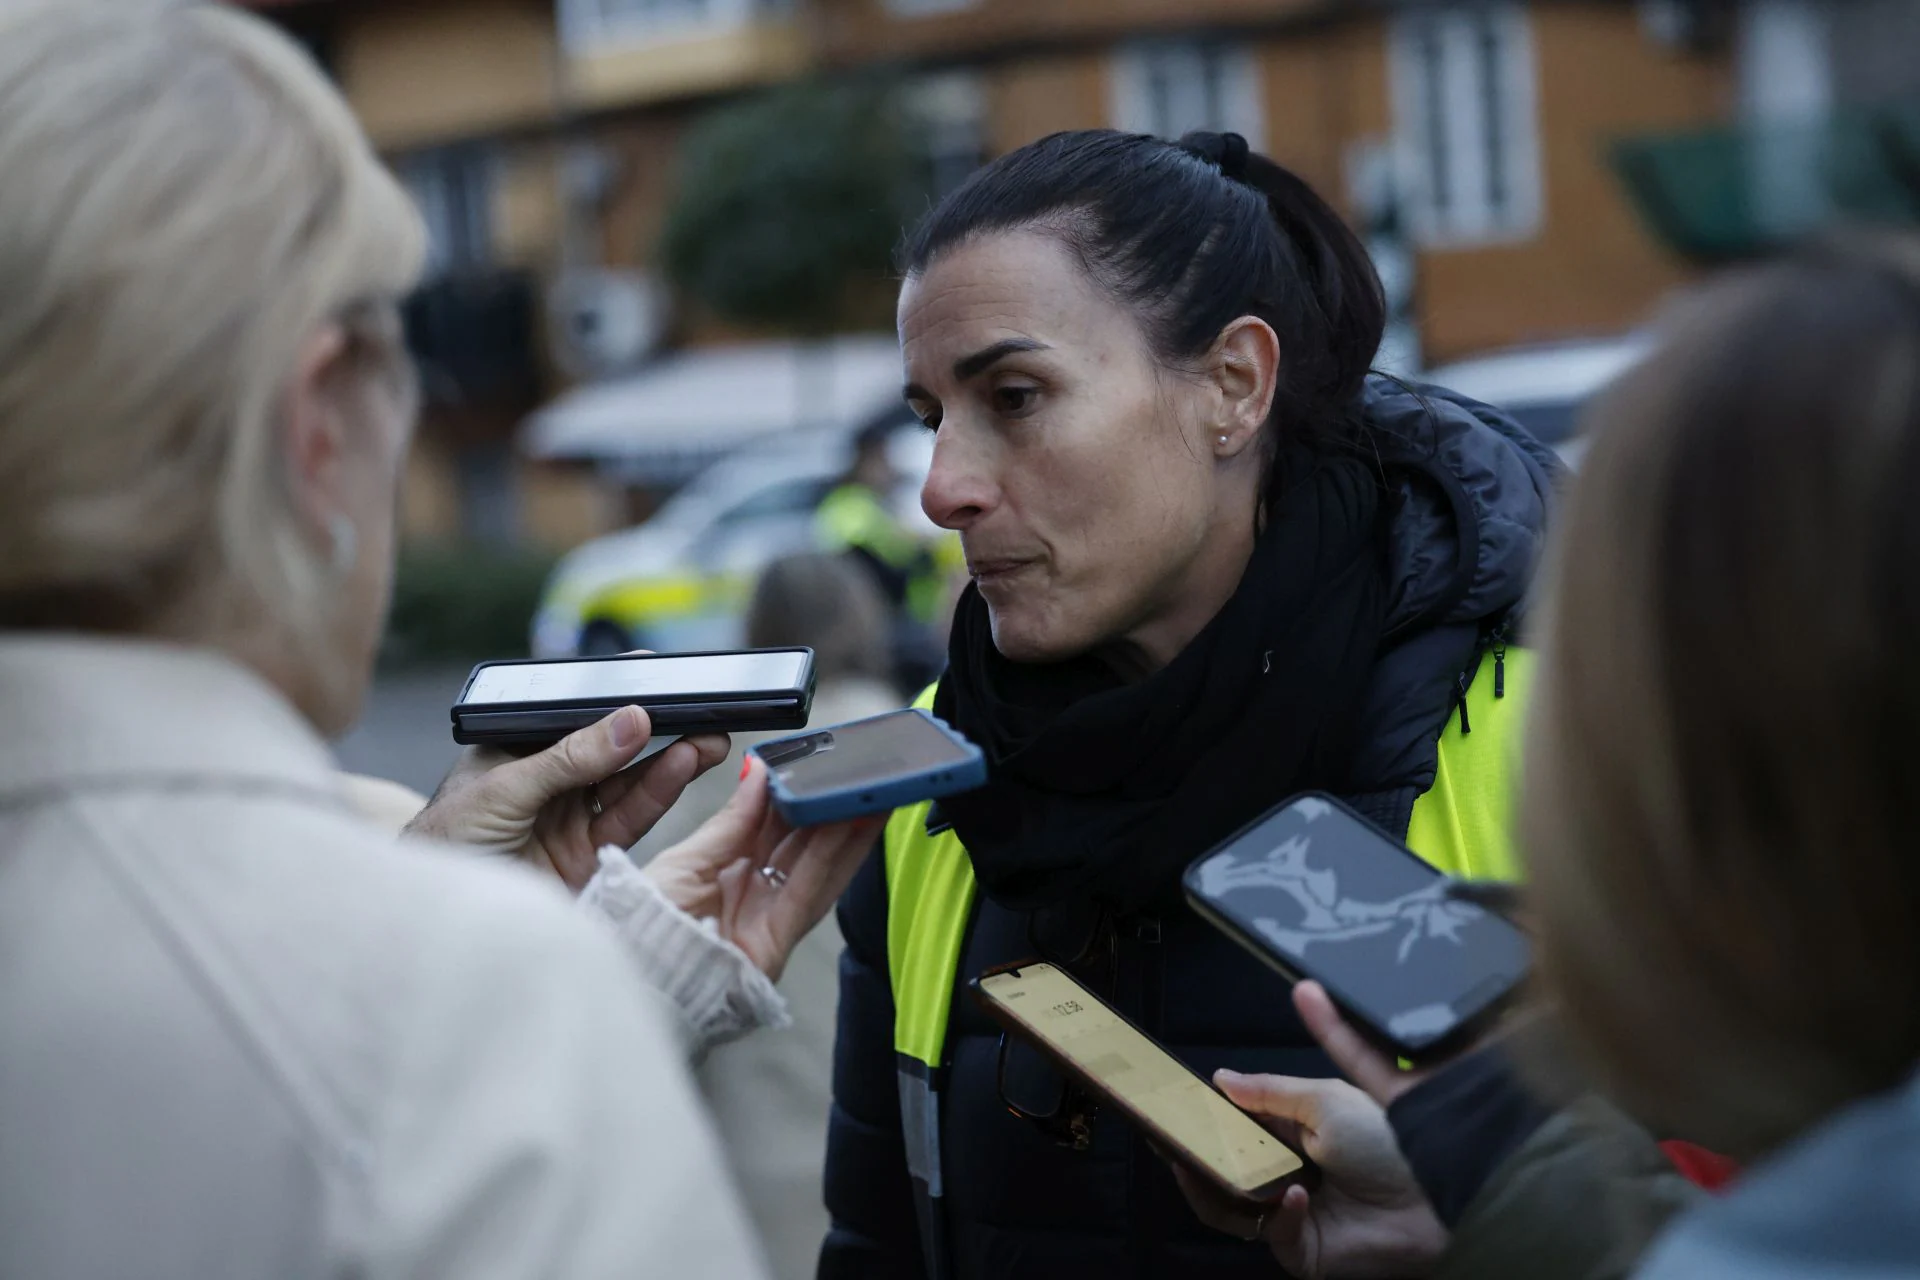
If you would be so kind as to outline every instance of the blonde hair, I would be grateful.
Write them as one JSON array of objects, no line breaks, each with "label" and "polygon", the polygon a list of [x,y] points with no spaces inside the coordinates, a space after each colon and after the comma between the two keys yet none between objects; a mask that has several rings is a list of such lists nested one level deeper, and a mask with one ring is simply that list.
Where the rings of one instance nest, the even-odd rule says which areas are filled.
[{"label": "blonde hair", "polygon": [[306,55],[268,24],[226,6],[127,0],[0,0],[0,420],[0,626],[203,632],[270,621],[299,641],[319,634],[329,597],[325,558],[293,512],[276,422],[303,347],[329,320],[342,322],[360,355],[391,373],[404,365],[392,304],[416,279],[425,246],[417,213],[374,155],[346,107]]},{"label": "blonde hair", "polygon": [[1851,1099],[1898,1084],[1920,1060],[1920,862],[1913,797],[1920,766],[1920,258],[1911,242],[1863,242],[1733,277],[1710,290],[1659,353],[1606,396],[1588,421],[1595,438],[1562,525],[1521,814],[1537,912],[1543,976],[1598,1083],[1656,1127],[1747,1156],[1779,1144]]}]

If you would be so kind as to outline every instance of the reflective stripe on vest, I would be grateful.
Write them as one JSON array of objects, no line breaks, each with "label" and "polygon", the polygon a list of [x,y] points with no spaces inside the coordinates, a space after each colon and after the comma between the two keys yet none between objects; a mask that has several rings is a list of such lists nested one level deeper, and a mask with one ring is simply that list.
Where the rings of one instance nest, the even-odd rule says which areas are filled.
[{"label": "reflective stripe on vest", "polygon": [[[931,801],[894,811],[884,832],[888,902],[887,947],[895,1011],[894,1046],[897,1053],[928,1068],[941,1066],[953,985],[971,914],[976,883],[970,861],[956,834],[949,831],[930,837],[925,830]],[[916,708],[931,711],[935,691],[930,688],[913,703]]]},{"label": "reflective stripe on vest", "polygon": [[[885,829],[884,850],[888,903],[888,958],[895,1013],[894,1037],[907,1162],[914,1182],[929,1277],[945,1275],[947,1262],[939,1200],[943,1193],[939,1134],[941,1078],[952,997],[974,903],[975,881],[967,852],[954,832],[926,833],[929,802],[893,812]],[[1452,876],[1510,880],[1519,878],[1509,814],[1519,762],[1519,740],[1533,672],[1533,654],[1510,648],[1504,654],[1503,696],[1495,697],[1492,655],[1485,657],[1468,688],[1463,716],[1451,715],[1439,739],[1434,784],[1414,802],[1406,844],[1440,870]],[[935,690],[927,689],[913,705],[930,711]]]}]

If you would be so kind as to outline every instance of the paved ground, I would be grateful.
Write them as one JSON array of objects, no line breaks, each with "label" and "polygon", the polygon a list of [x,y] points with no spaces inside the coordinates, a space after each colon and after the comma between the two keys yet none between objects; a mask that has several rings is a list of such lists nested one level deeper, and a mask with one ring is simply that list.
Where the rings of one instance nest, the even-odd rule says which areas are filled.
[{"label": "paved ground", "polygon": [[342,766],[351,771],[391,779],[429,795],[444,776],[460,749],[451,739],[449,709],[470,668],[463,666],[384,674],[378,678],[360,725],[336,745]]}]

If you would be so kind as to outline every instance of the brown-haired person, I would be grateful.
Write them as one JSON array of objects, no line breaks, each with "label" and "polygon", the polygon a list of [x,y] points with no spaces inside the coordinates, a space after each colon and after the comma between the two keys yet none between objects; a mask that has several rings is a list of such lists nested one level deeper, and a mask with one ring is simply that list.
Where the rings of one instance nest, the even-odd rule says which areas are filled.
[{"label": "brown-haired person", "polygon": [[[812,1276],[829,1223],[820,1188],[831,1099],[832,1050],[842,938],[829,917],[794,946],[780,981],[792,1023],[778,1034],[753,1036],[714,1048],[694,1070],[709,1105],[743,1201],[760,1234],[774,1280],[805,1280]],[[812,647],[817,682],[810,723],[821,729],[898,709],[904,702],[892,680],[889,605],[864,568],[846,555],[806,553],[776,559],[761,573],[747,611],[745,640],[750,647]],[[689,837],[732,797],[735,771],[721,766],[697,779],[633,852],[641,863]],[[780,733],[733,734],[736,755]]]},{"label": "brown-haired person", "polygon": [[936,207],[907,243],[898,313],[908,403],[934,436],[922,508],[961,537],[974,582],[956,606],[945,673],[923,702],[985,750],[990,782],[977,793],[899,811],[840,908],[846,942],[826,1190],[834,1220],[821,1275],[1007,1280],[1265,1274],[1272,1264],[1258,1244],[1222,1241],[1202,1228],[1136,1130],[1090,1104],[1027,1045],[1002,1039],[965,984],[989,967],[1040,955],[1062,965],[1198,1068],[1332,1070],[1289,1008],[1279,979],[1186,910],[1177,885],[1186,863],[1271,806],[1305,788],[1341,795],[1452,874],[1509,875],[1506,785],[1529,669],[1512,640],[1547,522],[1555,462],[1500,413],[1444,392],[1369,376],[1386,315],[1378,280],[1357,237],[1310,187],[1230,134],[1171,141],[1095,129],[1041,139],[986,166]]},{"label": "brown-haired person", "polygon": [[[1319,1113],[1311,1142],[1329,1182],[1305,1195],[1270,1237],[1283,1260],[1329,1276],[1373,1274],[1381,1238],[1437,1244],[1396,1274],[1768,1280],[1839,1275],[1870,1280],[1920,1274],[1920,860],[1914,856],[1913,779],[1920,774],[1920,571],[1920,242],[1866,239],[1735,275],[1705,291],[1654,355],[1603,398],[1586,422],[1595,441],[1567,510],[1554,573],[1522,797],[1522,833],[1542,981],[1559,1039],[1586,1080],[1645,1125],[1751,1162],[1726,1197],[1697,1204],[1640,1258],[1651,1225],[1684,1202],[1645,1134],[1592,1099],[1537,1118],[1534,1133],[1472,1186],[1418,1152],[1478,1140],[1491,1098],[1522,1111],[1513,1076],[1497,1082],[1480,1054],[1411,1086],[1342,1027],[1318,990],[1297,998],[1355,1081],[1391,1110],[1392,1129],[1412,1168],[1378,1143],[1388,1118],[1348,1088],[1275,1079],[1227,1082],[1241,1104],[1281,1120]],[[1393,1187],[1337,1225],[1319,1212],[1355,1186]],[[1413,1176],[1452,1232],[1425,1233],[1404,1198]],[[1459,1073],[1478,1073],[1483,1096],[1466,1100]]]}]

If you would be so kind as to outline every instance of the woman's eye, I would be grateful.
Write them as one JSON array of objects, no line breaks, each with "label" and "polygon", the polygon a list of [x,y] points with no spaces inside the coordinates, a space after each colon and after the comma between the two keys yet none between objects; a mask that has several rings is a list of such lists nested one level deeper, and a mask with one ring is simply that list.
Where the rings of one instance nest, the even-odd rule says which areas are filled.
[{"label": "woman's eye", "polygon": [[909,409],[921,426],[930,431],[937,431],[940,424],[940,412],[934,408],[915,405],[908,405]]},{"label": "woman's eye", "polygon": [[1039,390],[1033,386],[1015,385],[1006,385],[995,388],[992,394],[995,411],[1006,416],[1018,416],[1027,412],[1035,405]]}]

